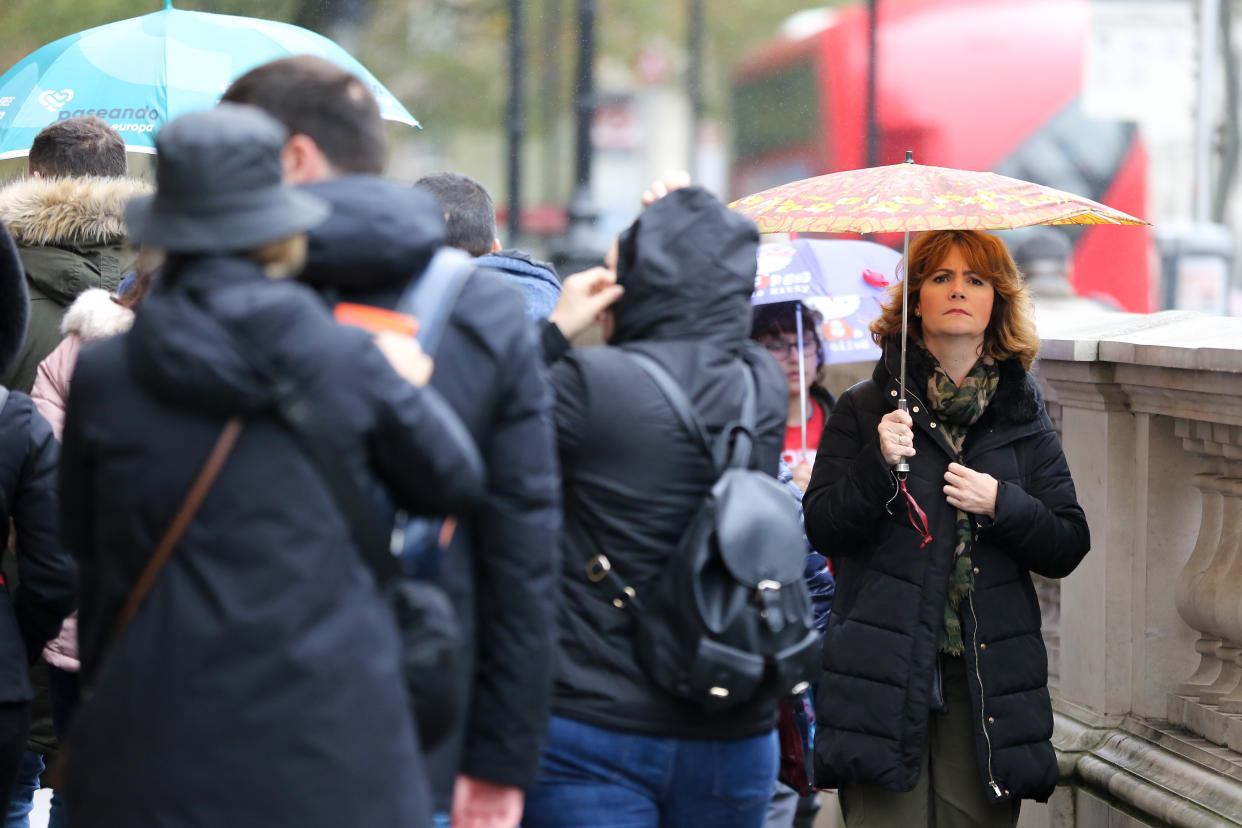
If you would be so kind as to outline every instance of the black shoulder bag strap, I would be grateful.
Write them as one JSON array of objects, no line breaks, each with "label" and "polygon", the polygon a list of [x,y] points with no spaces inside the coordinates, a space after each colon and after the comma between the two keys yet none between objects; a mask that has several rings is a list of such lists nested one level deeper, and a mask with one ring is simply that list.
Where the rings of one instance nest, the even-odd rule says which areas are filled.
[{"label": "black shoulder bag strap", "polygon": [[[756,391],[753,375],[744,363],[738,364],[743,375],[744,395],[739,419],[725,427],[714,443],[692,403],[673,378],[655,359],[637,351],[625,351],[655,383],[692,439],[713,463],[718,476],[730,468],[744,468],[749,462],[756,412]],[[586,562],[585,571],[588,580],[598,585],[608,593],[611,601],[618,608],[632,607],[636,611],[642,611],[641,602],[632,586],[627,585],[615,571],[607,557],[601,551]]]}]

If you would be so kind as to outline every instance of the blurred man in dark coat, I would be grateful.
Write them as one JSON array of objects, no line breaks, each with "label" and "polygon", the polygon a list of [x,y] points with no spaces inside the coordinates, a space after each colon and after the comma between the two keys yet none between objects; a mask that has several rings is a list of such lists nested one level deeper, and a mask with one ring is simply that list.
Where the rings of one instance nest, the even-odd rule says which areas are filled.
[{"label": "blurred man in dark coat", "polygon": [[[551,395],[536,342],[525,318],[521,294],[496,274],[479,269],[464,285],[437,354],[433,384],[471,430],[486,464],[487,492],[479,507],[465,515],[440,576],[455,602],[472,647],[474,663],[469,709],[459,735],[428,758],[439,808],[446,811],[452,801],[454,828],[513,828],[521,818],[524,789],[534,781],[547,724],[552,667],[560,493],[551,422]],[[365,83],[325,60],[303,56],[266,63],[236,80],[223,99],[258,106],[282,121],[291,133],[283,153],[286,180],[330,202],[333,212],[327,222],[310,234],[309,262],[301,278],[318,289],[329,302],[348,301],[392,308],[445,240],[442,214],[429,195],[378,177],[386,163],[386,143],[378,108]]]}]

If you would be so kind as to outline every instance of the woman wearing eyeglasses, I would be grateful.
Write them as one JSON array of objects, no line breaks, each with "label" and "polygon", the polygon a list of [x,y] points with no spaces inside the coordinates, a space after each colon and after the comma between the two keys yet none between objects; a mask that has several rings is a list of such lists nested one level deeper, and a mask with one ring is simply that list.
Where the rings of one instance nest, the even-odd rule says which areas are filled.
[{"label": "woman wearing eyeglasses", "polygon": [[[789,391],[789,410],[782,459],[792,471],[795,483],[805,492],[808,485],[821,434],[835,403],[833,395],[817,382],[824,364],[823,348],[819,330],[823,318],[815,311],[799,302],[782,302],[758,306],[753,313],[751,337],[765,348],[779,364],[787,380]],[[797,318],[800,312],[802,319],[802,348],[799,350]],[[798,365],[800,350],[802,366]]]}]

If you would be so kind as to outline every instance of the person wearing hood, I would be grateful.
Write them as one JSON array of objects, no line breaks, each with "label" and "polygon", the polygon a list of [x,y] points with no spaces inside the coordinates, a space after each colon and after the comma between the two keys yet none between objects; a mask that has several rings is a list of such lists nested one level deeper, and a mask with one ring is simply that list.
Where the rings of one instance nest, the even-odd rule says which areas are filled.
[{"label": "person wearing hood", "polygon": [[[465,423],[486,461],[487,493],[475,508],[461,513],[452,545],[443,557],[439,579],[458,609],[473,674],[465,720],[428,758],[439,812],[451,810],[454,828],[514,828],[522,817],[523,789],[533,782],[547,725],[554,640],[557,541],[560,528],[560,494],[551,421],[552,398],[535,338],[525,317],[521,293],[498,274],[479,268],[465,281],[435,356],[436,370],[430,382]],[[299,279],[315,288],[327,303],[348,302],[392,308],[445,241],[443,213],[427,192],[380,178],[387,157],[383,126],[374,97],[358,78],[325,60],[299,55],[260,65],[236,80],[223,99],[257,106],[285,124],[290,136],[282,152],[286,182],[327,201],[333,210],[328,220],[309,234],[308,262]]]},{"label": "person wearing hood", "polygon": [[777,365],[749,335],[758,231],[701,187],[659,188],[646,209],[620,237],[610,260],[623,293],[602,321],[607,346],[569,350],[551,366],[564,503],[559,612],[560,645],[549,734],[537,786],[528,795],[524,827],[710,825],[719,828],[760,827],[778,769],[775,701],[742,703],[723,712],[711,712],[660,689],[636,661],[630,611],[616,607],[586,574],[586,563],[601,554],[640,595],[662,572],[717,474],[656,385],[630,354],[639,352],[658,362],[683,388],[713,436],[739,415],[745,391],[736,374],[741,363],[756,381],[756,433],[750,466],[776,477],[787,415],[787,385]]},{"label": "person wearing hood", "polygon": [[[255,108],[226,104],[171,121],[157,136],[156,196],[132,201],[127,216],[135,240],[168,255],[130,330],[82,350],[74,372],[65,416],[61,490],[66,539],[81,565],[79,634],[82,680],[91,693],[74,715],[67,779],[71,825],[333,825],[428,826],[431,802],[402,671],[400,632],[330,485],[278,410],[291,393],[315,413],[326,441],[364,490],[371,480],[383,484],[401,509],[434,514],[467,508],[483,493],[482,463],[463,428],[434,391],[405,381],[425,382],[430,362],[409,351],[391,367],[368,333],[337,324],[312,291],[289,278],[304,257],[305,233],[328,217],[327,203],[281,184],[280,152],[288,135],[280,124]],[[219,462],[223,465],[127,624],[115,631],[151,555],[189,500],[183,500],[209,454]]]},{"label": "person wearing hood", "polygon": [[561,284],[551,264],[537,260],[521,250],[503,248],[497,236],[495,209],[490,195],[484,187],[472,178],[459,173],[441,172],[420,178],[414,186],[430,193],[444,214],[446,229],[446,244],[461,249],[477,259],[477,264],[499,273],[522,291],[528,320],[534,322],[546,319],[555,308],[561,293]]},{"label": "person wearing hood", "polygon": [[[815,782],[821,788],[837,787],[847,826],[887,825],[1013,828],[1022,799],[1048,800],[1058,780],[1040,609],[1029,573],[1056,579],[1070,574],[1090,548],[1089,530],[1061,446],[1030,368],[1039,347],[1026,288],[1001,239],[975,230],[922,233],[911,245],[906,266],[909,308],[907,386],[899,388],[903,286],[896,285],[870,330],[884,352],[870,379],[846,390],[828,420],[803,503],[807,536],[835,564],[836,596],[824,639],[816,709]],[[892,467],[904,457],[910,470],[900,476]],[[904,391],[909,411],[898,407]]]},{"label": "person wearing hood", "polygon": [[[28,668],[74,606],[75,568],[71,557],[60,543],[56,483],[59,450],[51,429],[25,393],[0,389],[0,524],[12,526],[16,543],[16,585],[0,580],[0,793],[6,803],[21,766],[31,719],[31,702],[34,695]],[[29,312],[20,254],[4,224],[0,221],[0,370],[12,363],[21,348]]]},{"label": "person wearing hood", "polygon": [[20,353],[0,377],[3,386],[29,394],[40,363],[61,341],[60,323],[65,311],[80,294],[91,287],[114,291],[135,260],[136,254],[127,247],[123,209],[128,198],[150,190],[144,182],[126,177],[127,165],[123,140],[106,122],[92,115],[55,121],[35,136],[28,158],[29,175],[0,189],[0,220],[6,223],[18,247],[25,268],[30,307],[30,321]]}]

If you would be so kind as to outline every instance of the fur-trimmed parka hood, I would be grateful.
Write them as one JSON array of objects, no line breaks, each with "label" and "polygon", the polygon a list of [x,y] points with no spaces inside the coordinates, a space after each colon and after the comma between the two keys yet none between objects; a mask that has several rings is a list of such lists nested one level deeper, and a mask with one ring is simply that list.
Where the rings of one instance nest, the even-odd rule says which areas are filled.
[{"label": "fur-trimmed parka hood", "polygon": [[[0,220],[8,224],[20,251],[32,297],[50,299],[63,309],[88,288],[115,289],[137,256],[126,242],[124,208],[130,198],[151,191],[148,185],[136,179],[119,178],[97,178],[23,179],[0,189]],[[52,327],[60,323],[58,309]],[[36,318],[31,325],[42,325]]]},{"label": "fur-trimmed parka hood", "polygon": [[127,235],[123,209],[130,198],[151,192],[150,186],[141,180],[127,177],[48,178],[24,178],[0,189],[0,221],[5,222],[18,245],[22,247],[53,245],[71,247],[122,243]]},{"label": "fur-trimmed parka hood", "polygon": [[79,296],[68,309],[61,323],[60,330],[63,335],[76,334],[84,344],[103,340],[127,331],[133,324],[134,312],[116,302],[111,293],[106,290],[94,288],[86,291]]}]

